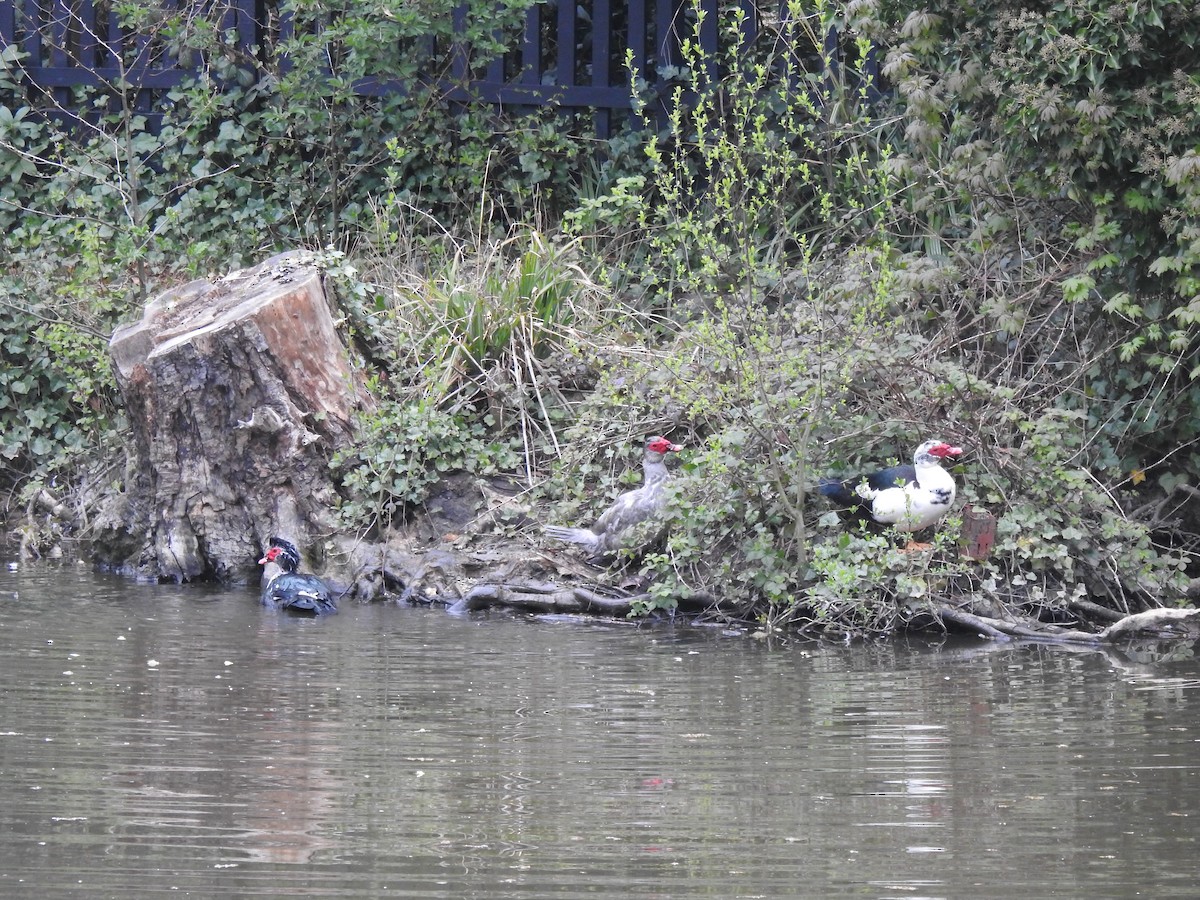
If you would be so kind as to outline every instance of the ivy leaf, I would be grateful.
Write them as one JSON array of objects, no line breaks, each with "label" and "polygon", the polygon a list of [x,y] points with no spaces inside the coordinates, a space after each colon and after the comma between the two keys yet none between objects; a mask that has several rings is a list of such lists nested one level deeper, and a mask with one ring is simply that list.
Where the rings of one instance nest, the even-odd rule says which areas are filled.
[{"label": "ivy leaf", "polygon": [[1064,300],[1069,303],[1075,303],[1086,299],[1095,286],[1095,280],[1087,275],[1077,275],[1066,278],[1062,285],[1062,292]]}]

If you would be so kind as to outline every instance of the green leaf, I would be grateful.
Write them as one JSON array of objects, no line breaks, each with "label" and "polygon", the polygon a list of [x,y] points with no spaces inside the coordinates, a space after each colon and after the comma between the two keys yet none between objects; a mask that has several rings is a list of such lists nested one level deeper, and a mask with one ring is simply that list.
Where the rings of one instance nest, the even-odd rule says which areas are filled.
[{"label": "green leaf", "polygon": [[1087,299],[1095,286],[1095,281],[1090,275],[1077,275],[1066,278],[1062,285],[1062,294],[1065,301],[1069,303],[1076,303]]}]

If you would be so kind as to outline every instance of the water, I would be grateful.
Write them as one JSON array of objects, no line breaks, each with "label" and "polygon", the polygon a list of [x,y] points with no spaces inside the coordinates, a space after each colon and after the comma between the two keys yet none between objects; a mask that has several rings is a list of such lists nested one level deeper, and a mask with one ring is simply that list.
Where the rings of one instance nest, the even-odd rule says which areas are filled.
[{"label": "water", "polygon": [[459,619],[438,610],[348,605],[338,617],[305,621],[261,609],[250,590],[138,585],[65,566],[0,572],[0,897],[128,897],[164,894],[198,897],[662,898],[845,897],[881,898],[1194,897],[1199,869],[1195,823],[1200,813],[1200,667],[1184,647],[1176,660],[1139,660],[1091,651],[960,642],[902,642],[863,647],[775,646],[713,628],[527,618],[494,613]]}]

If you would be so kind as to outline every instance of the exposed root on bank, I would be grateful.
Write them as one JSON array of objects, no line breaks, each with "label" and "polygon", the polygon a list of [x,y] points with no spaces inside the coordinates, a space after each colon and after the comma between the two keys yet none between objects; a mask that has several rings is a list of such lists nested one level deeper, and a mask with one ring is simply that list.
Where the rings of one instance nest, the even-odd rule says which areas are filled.
[{"label": "exposed root on bank", "polygon": [[1200,609],[1155,609],[1118,617],[1112,624],[1098,632],[1088,632],[1030,620],[1014,621],[979,615],[947,605],[938,605],[933,612],[940,620],[963,630],[998,640],[1022,639],[1048,642],[1093,645],[1110,644],[1125,640],[1150,638],[1158,640],[1192,638],[1200,637]]},{"label": "exposed root on bank", "polygon": [[[450,606],[449,613],[458,614],[501,606],[537,613],[576,614],[594,614],[612,617],[628,617],[651,602],[651,596],[645,593],[631,594],[600,587],[565,586],[550,582],[542,583],[508,584],[484,583],[475,585],[463,598]],[[677,610],[687,612],[704,612],[716,605],[712,597],[693,597],[678,603]]]}]

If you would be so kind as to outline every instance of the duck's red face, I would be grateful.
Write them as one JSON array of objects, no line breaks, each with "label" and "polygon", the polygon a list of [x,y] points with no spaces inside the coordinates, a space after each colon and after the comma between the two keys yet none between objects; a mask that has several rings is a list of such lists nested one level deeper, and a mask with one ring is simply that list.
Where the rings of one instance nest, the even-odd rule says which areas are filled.
[{"label": "duck's red face", "polygon": [[678,445],[671,442],[664,437],[660,436],[651,439],[647,444],[647,450],[659,453],[676,452],[683,449],[682,445]]},{"label": "duck's red face", "polygon": [[269,549],[264,557],[258,561],[258,564],[263,565],[273,562],[275,562],[282,552],[281,548],[274,546]]},{"label": "duck's red face", "polygon": [[961,455],[963,452],[962,448],[950,445],[944,442],[941,442],[930,448],[928,452],[932,455],[939,458],[954,457]]}]

